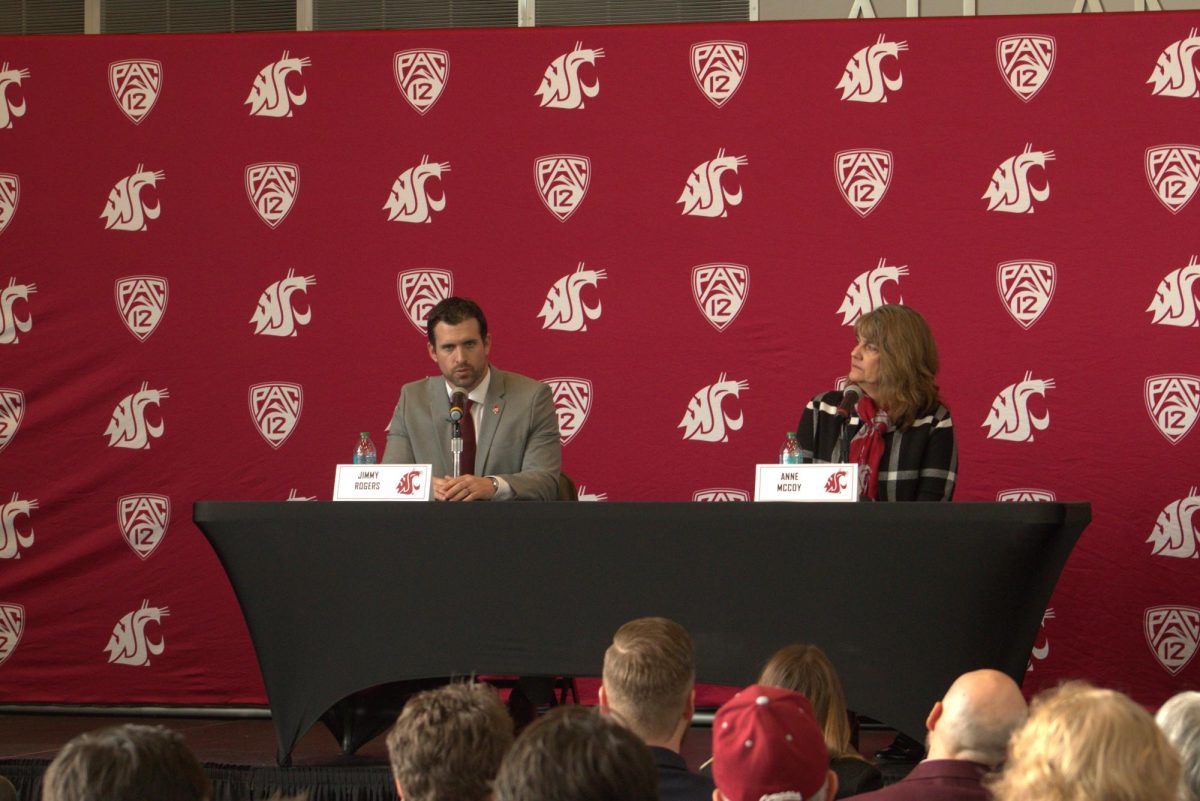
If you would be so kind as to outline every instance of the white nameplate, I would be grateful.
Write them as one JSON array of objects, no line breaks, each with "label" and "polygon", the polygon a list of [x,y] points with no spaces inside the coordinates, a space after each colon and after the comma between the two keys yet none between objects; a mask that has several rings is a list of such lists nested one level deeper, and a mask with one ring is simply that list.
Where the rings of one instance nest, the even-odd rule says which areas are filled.
[{"label": "white nameplate", "polygon": [[338,464],[336,468],[334,489],[332,499],[336,501],[429,501],[431,496],[431,464]]},{"label": "white nameplate", "polygon": [[803,464],[799,465],[759,464],[756,468],[754,501],[825,502],[834,501],[853,502],[858,499],[858,464]]}]

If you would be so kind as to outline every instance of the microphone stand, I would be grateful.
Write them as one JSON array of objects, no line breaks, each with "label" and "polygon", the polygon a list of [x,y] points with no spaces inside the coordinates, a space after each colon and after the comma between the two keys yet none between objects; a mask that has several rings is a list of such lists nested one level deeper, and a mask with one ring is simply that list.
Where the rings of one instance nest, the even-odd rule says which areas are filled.
[{"label": "microphone stand", "polygon": [[453,477],[457,478],[461,476],[461,462],[463,447],[463,443],[460,420],[453,420],[452,425],[451,450],[452,457]]}]

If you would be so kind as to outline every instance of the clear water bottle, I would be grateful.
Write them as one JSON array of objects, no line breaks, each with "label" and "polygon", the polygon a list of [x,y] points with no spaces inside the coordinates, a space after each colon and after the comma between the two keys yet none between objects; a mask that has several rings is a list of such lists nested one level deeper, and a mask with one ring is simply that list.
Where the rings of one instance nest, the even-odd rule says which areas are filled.
[{"label": "clear water bottle", "polygon": [[796,432],[787,432],[786,438],[780,449],[779,463],[786,465],[802,464],[803,459]]},{"label": "clear water bottle", "polygon": [[353,464],[377,464],[377,452],[368,432],[360,432],[360,437],[353,453]]}]

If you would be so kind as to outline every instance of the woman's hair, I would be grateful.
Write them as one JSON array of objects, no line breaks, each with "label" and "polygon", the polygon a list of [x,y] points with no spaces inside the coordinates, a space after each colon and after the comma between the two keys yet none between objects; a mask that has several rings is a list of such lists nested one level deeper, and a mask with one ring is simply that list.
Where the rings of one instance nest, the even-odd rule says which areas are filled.
[{"label": "woman's hair", "polygon": [[833,665],[821,649],[815,645],[793,644],[780,649],[768,660],[759,677],[758,684],[791,690],[806,696],[813,707],[816,718],[821,725],[830,757],[860,756],[850,743],[851,731],[841,682]]},{"label": "woman's hair", "polygon": [[882,403],[886,404],[891,421],[899,428],[907,428],[918,418],[933,412],[939,403],[939,389],[935,381],[939,366],[937,348],[928,325],[921,315],[907,306],[891,304],[881,306],[859,318],[855,323],[855,334],[876,347],[880,355],[879,389]]},{"label": "woman's hair", "polygon": [[1002,773],[990,782],[996,801],[1167,801],[1179,791],[1180,759],[1145,709],[1117,691],[1097,688],[1083,682],[1070,682],[1037,696],[1032,705],[1029,719],[1010,739],[1007,765]]}]

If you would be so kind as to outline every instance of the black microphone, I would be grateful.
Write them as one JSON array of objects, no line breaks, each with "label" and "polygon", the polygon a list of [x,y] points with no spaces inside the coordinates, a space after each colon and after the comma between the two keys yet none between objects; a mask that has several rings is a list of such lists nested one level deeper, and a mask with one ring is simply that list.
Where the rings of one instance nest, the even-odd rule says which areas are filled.
[{"label": "black microphone", "polygon": [[862,391],[860,387],[854,384],[849,384],[844,390],[843,398],[837,408],[836,413],[841,418],[848,418],[859,400],[862,398]]},{"label": "black microphone", "polygon": [[466,401],[466,394],[461,391],[456,391],[451,395],[450,404],[449,417],[452,422],[458,422],[464,417],[464,408]]}]

